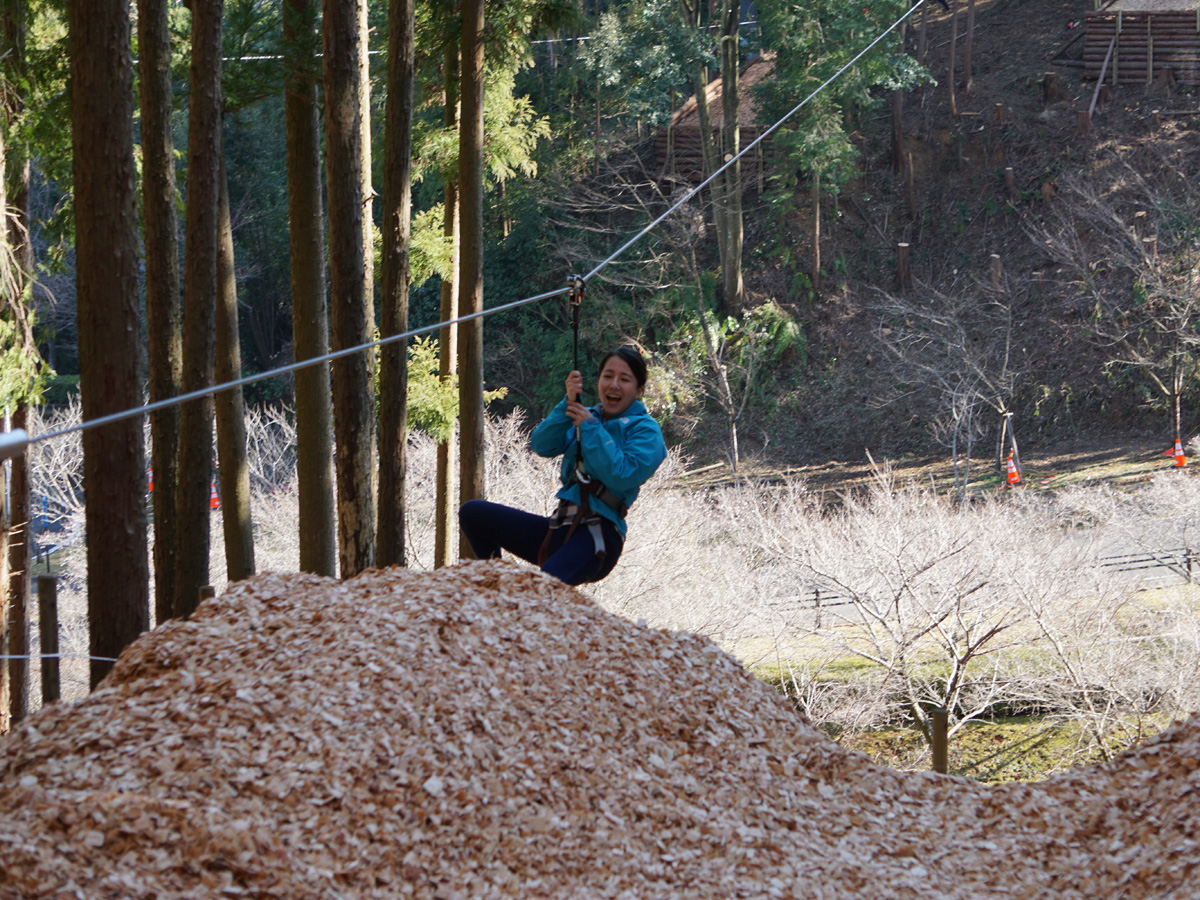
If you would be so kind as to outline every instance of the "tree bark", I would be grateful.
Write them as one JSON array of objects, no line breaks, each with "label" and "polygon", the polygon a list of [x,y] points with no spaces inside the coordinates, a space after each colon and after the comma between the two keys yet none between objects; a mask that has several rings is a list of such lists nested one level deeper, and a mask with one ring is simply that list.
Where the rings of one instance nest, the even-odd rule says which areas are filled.
[{"label": "tree bark", "polygon": [[[73,0],[67,5],[72,88],[71,103],[81,395],[84,421],[137,407],[141,402],[139,361],[141,353],[138,287],[137,182],[133,148],[133,95],[128,0]],[[141,417],[134,417],[83,431],[87,542],[89,645],[91,657],[114,658],[149,625],[149,574],[145,500],[146,478]],[[110,670],[112,663],[93,658],[89,681],[94,688]]]},{"label": "tree bark", "polygon": [[730,314],[739,315],[744,305],[744,288],[742,262],[744,235],[742,204],[741,162],[736,158],[740,151],[739,98],[739,29],[740,3],[735,0],[725,0],[723,14],[721,52],[722,84],[722,99],[725,137],[724,143],[726,160],[733,160],[724,174],[726,211],[724,217],[724,252],[721,260],[725,303]]},{"label": "tree bark", "polygon": [[[461,239],[459,302],[460,315],[478,315],[484,309],[483,286],[483,136],[484,0],[464,0],[462,7],[461,109],[458,182],[460,195]],[[460,411],[461,421],[460,490],[462,502],[485,497],[483,374],[483,320],[478,316],[460,327]],[[470,551],[468,542],[460,539],[460,551],[465,557]]]},{"label": "tree bark", "polygon": [[[29,712],[28,664],[30,623],[29,615],[31,542],[29,473],[26,457],[21,454],[12,458],[9,479],[8,528],[6,538],[7,565],[5,591],[7,595],[7,615],[3,624],[8,638],[7,643],[0,642],[0,647],[8,647],[3,652],[12,656],[7,662],[9,682],[9,704],[7,708],[10,727],[21,721]],[[26,429],[28,406],[24,401],[17,403],[11,417],[11,428]]]},{"label": "tree bark", "polygon": [[[250,501],[250,482],[247,455],[244,400],[242,387],[222,391],[214,397],[219,475],[221,491],[221,508],[227,575],[229,581],[240,581],[256,573]],[[218,303],[216,313],[215,379],[217,383],[228,383],[242,378],[233,234],[227,179],[223,155],[219,175],[218,240]]]},{"label": "tree bark", "polygon": [[[381,318],[380,337],[389,337],[407,332],[410,272],[409,253],[412,172],[411,153],[414,94],[415,37],[413,0],[391,0],[389,7],[388,86],[386,110]],[[381,347],[379,482],[379,566],[406,565],[405,547],[407,407],[407,344],[397,341]]]},{"label": "tree bark", "polygon": [[[4,602],[0,602],[0,652],[12,655],[7,664],[9,691],[8,703],[0,708],[0,721],[7,711],[10,725],[20,721],[29,711],[28,662],[24,657],[29,653],[30,564],[32,540],[29,471],[26,456],[17,454],[10,460],[6,544],[7,567]],[[0,151],[0,211],[6,212],[0,233],[10,253],[13,271],[3,281],[9,294],[2,304],[15,312],[24,309],[34,273],[34,252],[30,238],[29,193],[31,168],[27,145],[17,137],[6,152]],[[2,0],[3,17],[0,50],[3,54],[2,71],[8,86],[4,99],[4,117],[9,127],[18,122],[26,107],[24,98],[27,0]],[[27,429],[28,404],[20,399],[12,412],[11,429]]]},{"label": "tree bark", "polygon": [[[184,288],[183,391],[187,393],[212,387],[214,374],[218,252],[218,218],[222,104],[221,71],[222,0],[192,0],[192,54],[190,77]],[[198,606],[200,588],[210,583],[210,491],[213,474],[213,398],[209,396],[181,405],[176,544],[175,615],[188,615]]]},{"label": "tree bark", "polygon": [[[283,19],[287,75],[285,97],[289,199],[289,229],[294,357],[299,361],[321,356],[329,352],[329,313],[325,290],[324,238],[320,166],[320,122],[316,94],[318,45],[316,39],[316,3],[312,0],[284,0]],[[330,364],[324,362],[297,370],[295,377],[300,570],[324,576],[337,575],[337,551],[332,470],[333,458]]]},{"label": "tree bark", "polygon": [[[330,283],[333,350],[340,350],[367,343],[371,337],[371,318],[366,290],[363,230],[362,132],[359,87],[359,58],[364,49],[355,0],[325,0],[323,19],[323,69],[325,108],[325,155],[329,217]],[[375,564],[375,524],[372,461],[374,418],[371,359],[369,353],[357,353],[335,360],[332,367],[340,575],[345,579]]]},{"label": "tree bark", "polygon": [[[436,569],[448,565],[455,559],[457,530],[454,525],[456,479],[451,459],[457,431],[456,425],[447,440],[437,446],[436,494],[435,503],[435,543],[434,562]],[[452,322],[458,315],[457,294],[459,278],[459,218],[457,180],[448,176],[444,192],[444,237],[450,241],[452,249],[451,278],[442,280],[440,314],[442,322]],[[448,42],[445,54],[445,122],[447,129],[456,129],[458,122],[459,66],[459,49],[457,44]],[[458,327],[455,323],[441,327],[439,334],[439,377],[444,384],[457,376]]]},{"label": "tree bark", "polygon": [[[149,397],[152,404],[179,394],[182,380],[180,278],[178,250],[170,56],[170,36],[167,0],[138,0],[139,74],[143,170],[142,185],[144,228]],[[172,617],[174,606],[177,460],[180,411],[175,405],[151,413],[151,467],[154,476],[153,509],[155,617],[160,623]]]}]

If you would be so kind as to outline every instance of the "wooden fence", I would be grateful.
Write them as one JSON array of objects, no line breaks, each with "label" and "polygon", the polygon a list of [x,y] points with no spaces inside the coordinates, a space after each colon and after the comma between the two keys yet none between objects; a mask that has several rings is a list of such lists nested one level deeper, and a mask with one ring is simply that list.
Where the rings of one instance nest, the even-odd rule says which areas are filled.
[{"label": "wooden fence", "polygon": [[[1112,84],[1150,84],[1160,79],[1170,84],[1200,85],[1200,9],[1183,12],[1126,12],[1106,10],[1090,11],[1085,14],[1086,36],[1083,57],[1085,78],[1104,79]],[[1111,59],[1105,72],[1101,74],[1111,45]]]}]

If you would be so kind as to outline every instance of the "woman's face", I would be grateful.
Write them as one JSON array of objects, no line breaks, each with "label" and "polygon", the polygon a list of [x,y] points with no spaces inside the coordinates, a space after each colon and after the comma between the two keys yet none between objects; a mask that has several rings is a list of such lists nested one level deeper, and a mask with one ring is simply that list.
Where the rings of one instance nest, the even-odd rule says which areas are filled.
[{"label": "woman's face", "polygon": [[641,397],[642,391],[631,368],[621,357],[613,355],[605,361],[599,376],[597,390],[605,418],[614,418],[624,413],[634,401]]}]

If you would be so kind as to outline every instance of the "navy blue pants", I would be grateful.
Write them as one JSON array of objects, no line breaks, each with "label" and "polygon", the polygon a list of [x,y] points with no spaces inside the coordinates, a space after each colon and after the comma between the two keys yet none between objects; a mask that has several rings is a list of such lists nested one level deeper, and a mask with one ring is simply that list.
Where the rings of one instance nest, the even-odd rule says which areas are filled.
[{"label": "navy blue pants", "polygon": [[[478,559],[499,558],[503,549],[531,563],[537,564],[539,551],[549,529],[550,520],[546,517],[483,500],[473,500],[461,505],[459,513],[460,526]],[[581,524],[569,540],[564,543],[570,524],[554,530],[546,560],[540,569],[570,585],[599,581],[611,571],[621,553],[623,541],[614,524],[601,517],[601,530],[605,545],[605,555],[596,554],[595,542],[588,528]]]}]

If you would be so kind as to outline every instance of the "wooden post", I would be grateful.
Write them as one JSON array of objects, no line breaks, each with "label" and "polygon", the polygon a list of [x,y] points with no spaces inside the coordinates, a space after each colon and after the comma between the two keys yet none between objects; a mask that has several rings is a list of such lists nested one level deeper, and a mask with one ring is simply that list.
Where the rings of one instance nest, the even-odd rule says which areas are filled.
[{"label": "wooden post", "polygon": [[1148,213],[1144,210],[1140,210],[1135,213],[1133,219],[1133,225],[1135,236],[1140,239],[1145,237],[1147,229],[1148,217]]},{"label": "wooden post", "polygon": [[1086,137],[1090,134],[1091,117],[1090,113],[1086,110],[1078,110],[1077,132],[1080,137]]},{"label": "wooden post", "polygon": [[1156,109],[1151,112],[1151,119],[1152,127],[1156,130],[1158,129],[1161,123],[1161,111]]},{"label": "wooden post", "polygon": [[941,774],[948,774],[948,712],[944,709],[934,709],[930,715],[932,770]]},{"label": "wooden post", "polygon": [[948,100],[950,113],[953,118],[958,118],[955,84],[956,54],[958,31],[958,0],[952,0],[952,7],[951,18],[952,22],[951,39],[949,54],[949,73],[947,81],[949,96]]},{"label": "wooden post", "polygon": [[990,256],[990,274],[991,284],[994,289],[999,290],[1002,285],[1002,274],[1001,257],[993,252]]},{"label": "wooden post", "polygon": [[1153,262],[1157,262],[1158,257],[1157,250],[1157,238],[1153,235],[1142,238],[1142,243],[1143,251],[1147,259]]},{"label": "wooden post", "polygon": [[902,242],[897,244],[897,260],[896,285],[899,290],[906,291],[910,289],[912,284],[910,249],[910,243]]},{"label": "wooden post", "polygon": [[998,124],[1004,124],[1005,120],[1005,109],[1003,103],[999,102],[995,104],[996,119]]},{"label": "wooden post", "polygon": [[975,26],[975,0],[967,0],[967,15],[966,38],[964,53],[964,92],[970,93],[973,86],[972,70],[973,46],[973,38]]},{"label": "wooden post", "polygon": [[39,626],[40,640],[42,707],[60,700],[61,693],[56,585],[58,576],[48,575],[38,575],[37,582],[40,621]]},{"label": "wooden post", "polygon": [[1016,203],[1018,193],[1015,178],[1014,170],[1012,166],[1005,167],[1005,182],[1007,194],[1010,202]]},{"label": "wooden post", "polygon": [[1066,98],[1066,94],[1062,87],[1058,74],[1054,72],[1045,72],[1043,79],[1043,97],[1044,103],[1048,104],[1060,101]]}]

